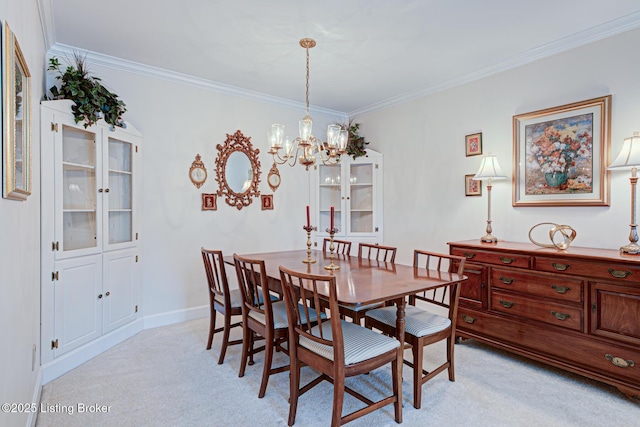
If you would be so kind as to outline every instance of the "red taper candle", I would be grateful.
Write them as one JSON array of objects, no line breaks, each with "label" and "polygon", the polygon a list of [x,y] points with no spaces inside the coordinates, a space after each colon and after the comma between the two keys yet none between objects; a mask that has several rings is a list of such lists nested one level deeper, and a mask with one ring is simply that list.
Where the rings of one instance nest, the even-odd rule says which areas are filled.
[{"label": "red taper candle", "polygon": [[330,211],[330,227],[333,231],[334,225],[334,206],[331,206]]},{"label": "red taper candle", "polygon": [[308,204],[306,207],[306,208],[307,227],[310,227],[310,210]]}]

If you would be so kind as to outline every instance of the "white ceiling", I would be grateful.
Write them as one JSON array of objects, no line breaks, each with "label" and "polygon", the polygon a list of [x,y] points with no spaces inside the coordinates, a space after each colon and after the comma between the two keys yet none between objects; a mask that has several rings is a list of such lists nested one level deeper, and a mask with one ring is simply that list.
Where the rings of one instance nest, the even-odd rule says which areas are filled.
[{"label": "white ceiling", "polygon": [[39,0],[49,45],[65,45],[213,82],[296,102],[305,102],[305,52],[297,42],[303,37],[315,38],[317,46],[310,50],[310,102],[314,106],[345,113],[357,113],[411,99],[519,65],[640,26],[640,2],[636,0],[538,0],[534,1],[504,0],[187,0],[180,1],[126,0],[90,1],[84,0]]}]

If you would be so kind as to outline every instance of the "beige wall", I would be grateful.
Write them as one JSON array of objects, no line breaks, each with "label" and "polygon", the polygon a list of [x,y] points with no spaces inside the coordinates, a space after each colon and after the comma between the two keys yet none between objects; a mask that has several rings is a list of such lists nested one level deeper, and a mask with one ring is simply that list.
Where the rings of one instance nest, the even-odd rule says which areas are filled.
[{"label": "beige wall", "polygon": [[[640,85],[636,71],[640,66],[640,59],[634,54],[640,40],[640,29],[629,32],[541,60],[405,104],[359,116],[363,132],[371,142],[370,146],[385,155],[384,217],[385,221],[385,243],[399,246],[398,260],[407,263],[414,248],[448,251],[446,242],[455,240],[478,239],[485,234],[487,214],[486,185],[482,197],[464,197],[464,175],[475,173],[480,165],[480,157],[465,157],[464,138],[467,133],[483,132],[483,152],[496,154],[504,172],[511,178],[512,170],[512,116],[610,94],[612,98],[611,157],[617,156],[624,139],[640,128]],[[617,248],[627,243],[630,218],[629,171],[611,172],[611,205],[607,207],[512,207],[512,180],[495,181],[492,193],[493,235],[501,239],[528,242],[528,230],[539,222],[552,222],[571,225],[578,233],[574,246]]]},{"label": "beige wall", "polygon": [[[0,4],[0,19],[7,22],[17,38],[32,76],[32,131],[33,191],[28,200],[23,202],[0,199],[0,402],[17,403],[32,402],[39,392],[40,376],[40,326],[40,275],[39,238],[40,220],[39,165],[40,161],[39,114],[38,105],[42,95],[44,44],[36,1],[18,1],[2,0]],[[0,413],[0,426],[25,426],[31,418],[29,413]],[[33,345],[37,345],[35,367],[32,371]]]}]

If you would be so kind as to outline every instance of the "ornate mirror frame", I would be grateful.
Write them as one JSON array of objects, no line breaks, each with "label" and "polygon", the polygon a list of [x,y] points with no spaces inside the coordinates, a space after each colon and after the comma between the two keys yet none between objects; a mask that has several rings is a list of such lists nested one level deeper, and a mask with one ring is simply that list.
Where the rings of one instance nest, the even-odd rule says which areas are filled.
[{"label": "ornate mirror frame", "polygon": [[[249,137],[245,137],[239,129],[232,135],[227,133],[227,138],[224,145],[218,144],[216,147],[219,152],[216,158],[216,180],[219,185],[218,196],[224,197],[227,204],[235,207],[240,210],[253,202],[252,198],[260,196],[259,186],[260,180],[260,162],[258,158],[259,149],[254,149]],[[226,178],[226,172],[227,162],[230,156],[236,152],[240,152],[246,155],[251,165],[252,173],[251,181],[245,191],[241,193],[237,193],[230,188]]]}]

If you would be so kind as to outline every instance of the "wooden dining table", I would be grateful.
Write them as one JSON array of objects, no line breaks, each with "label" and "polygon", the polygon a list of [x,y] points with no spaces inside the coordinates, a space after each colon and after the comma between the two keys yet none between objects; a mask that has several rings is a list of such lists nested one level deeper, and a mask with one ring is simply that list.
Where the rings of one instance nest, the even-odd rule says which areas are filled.
[{"label": "wooden dining table", "polygon": [[[466,280],[466,276],[457,274],[373,260],[359,259],[358,257],[334,254],[333,263],[341,268],[334,270],[328,270],[323,267],[330,264],[330,254],[316,250],[311,251],[310,257],[315,263],[302,263],[307,257],[307,250],[292,250],[260,253],[239,254],[246,258],[264,260],[271,288],[272,284],[275,291],[279,291],[280,274],[279,270],[280,266],[306,273],[332,275],[336,277],[337,300],[341,305],[367,305],[379,302],[394,302],[397,308],[396,330],[398,339],[404,347],[406,297],[419,292],[452,285]],[[320,287],[317,292],[329,298],[329,289]],[[233,256],[225,256],[225,263],[234,264]],[[399,368],[401,375],[402,363]]]}]

